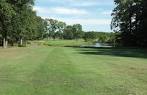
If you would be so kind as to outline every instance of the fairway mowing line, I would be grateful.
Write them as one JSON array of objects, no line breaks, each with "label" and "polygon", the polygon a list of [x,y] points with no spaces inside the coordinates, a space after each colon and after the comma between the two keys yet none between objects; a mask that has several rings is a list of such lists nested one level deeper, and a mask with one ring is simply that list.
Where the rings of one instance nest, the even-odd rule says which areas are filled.
[{"label": "fairway mowing line", "polygon": [[[146,63],[145,59],[135,59],[128,57],[119,57],[99,55],[92,55],[80,54],[77,48],[63,47],[46,47],[36,47],[35,48],[31,47],[26,49],[18,49],[24,51],[17,55],[22,55],[22,58],[14,59],[9,58],[9,60],[2,59],[0,63],[0,94],[5,95],[19,95],[19,91],[23,95],[127,95],[131,93],[141,95],[146,95],[146,87],[147,89],[145,78],[146,71],[145,69]],[[15,53],[15,51],[10,51],[13,52]]]}]

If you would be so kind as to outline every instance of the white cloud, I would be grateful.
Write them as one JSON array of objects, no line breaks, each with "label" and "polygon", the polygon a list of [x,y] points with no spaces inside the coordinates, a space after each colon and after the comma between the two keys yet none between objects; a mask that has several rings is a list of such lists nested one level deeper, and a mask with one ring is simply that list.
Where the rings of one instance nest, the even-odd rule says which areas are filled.
[{"label": "white cloud", "polygon": [[74,3],[70,6],[83,7],[89,7],[93,6],[98,5],[97,3],[93,2],[82,2],[80,3]]},{"label": "white cloud", "polygon": [[40,7],[36,6],[38,7],[34,7],[34,10],[38,12],[40,14],[55,14],[68,15],[84,15],[89,13],[85,10],[83,9],[70,8],[60,7],[46,8],[48,7]]},{"label": "white cloud", "polygon": [[52,2],[56,3],[65,4],[67,3],[68,5],[77,6],[85,7],[99,5],[112,5],[113,4],[113,0],[85,0],[87,1],[83,0],[43,0],[46,2]]},{"label": "white cloud", "polygon": [[[93,18],[89,19],[70,19],[64,18],[66,19],[63,18],[61,19],[57,19],[63,21],[70,25],[77,24],[81,24],[83,26],[83,30],[86,31],[106,31],[104,32],[108,31],[112,31],[110,29],[111,19],[91,19]],[[55,17],[54,19],[56,19]]]},{"label": "white cloud", "polygon": [[41,13],[45,14],[43,13],[48,13],[48,12],[47,8],[43,7],[40,7],[37,6],[33,7],[33,10],[37,12],[39,14],[43,14]]},{"label": "white cloud", "polygon": [[59,14],[63,14],[72,15],[70,14],[75,15],[82,15],[87,14],[89,13],[85,10],[73,8],[67,8],[61,7],[57,7],[52,9],[54,10],[54,11]]},{"label": "white cloud", "polygon": [[108,11],[103,11],[102,14],[105,15],[111,15],[112,11],[113,10],[106,10]]},{"label": "white cloud", "polygon": [[82,7],[90,7],[97,6],[101,6],[108,5],[106,6],[110,5],[113,5],[113,3],[109,2],[100,1],[102,2],[98,1],[88,1],[84,2],[86,1],[82,1],[80,2],[76,2],[70,3],[73,5],[71,6]]},{"label": "white cloud", "polygon": [[72,25],[78,23],[84,25],[110,25],[111,21],[111,19],[91,19],[93,18],[85,19],[77,19],[63,18],[53,18],[55,19],[63,21],[67,23],[68,24]]},{"label": "white cloud", "polygon": [[[89,19],[84,19],[83,16],[79,16],[78,18],[70,18],[72,17],[68,18],[69,17],[62,18],[61,15],[76,15],[74,16],[78,15],[82,15],[87,14],[88,16],[88,12],[84,10],[76,9],[72,8],[72,9],[61,7],[50,8],[40,7],[34,7],[34,11],[35,9],[39,14],[43,14],[39,16],[43,17],[41,18],[50,18],[55,19],[66,22],[68,24],[74,24],[78,23],[84,25],[110,25],[111,21],[111,19],[93,19],[92,17],[90,18],[89,16]],[[104,12],[101,13],[103,14],[107,14],[111,12],[106,11]],[[51,14],[60,14],[55,16],[54,16]]]},{"label": "white cloud", "polygon": [[[78,23],[83,25],[84,27],[84,29],[91,30],[89,29],[94,29],[101,30],[101,28],[105,30],[105,28],[109,30],[109,29],[111,22],[111,8],[112,8],[114,4],[113,5],[113,0],[36,0],[36,5],[33,9],[37,11],[37,14],[43,18],[50,18],[55,19],[66,22],[68,24],[74,24]],[[88,27],[90,28],[87,28]]]},{"label": "white cloud", "polygon": [[110,21],[112,20],[106,19],[73,19],[71,20],[70,18],[69,20],[65,20],[66,22],[70,24],[79,23],[85,25],[106,25],[110,24]]}]

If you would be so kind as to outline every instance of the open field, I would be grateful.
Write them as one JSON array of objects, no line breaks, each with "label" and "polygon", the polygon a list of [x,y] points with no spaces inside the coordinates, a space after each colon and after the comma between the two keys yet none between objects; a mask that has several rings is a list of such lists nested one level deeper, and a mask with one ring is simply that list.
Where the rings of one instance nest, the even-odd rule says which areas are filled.
[{"label": "open field", "polygon": [[37,47],[15,48],[4,49],[0,49],[0,95],[147,95],[147,54],[144,50],[130,49],[132,50],[126,49],[98,48],[83,48],[61,47],[51,47],[39,46]]}]

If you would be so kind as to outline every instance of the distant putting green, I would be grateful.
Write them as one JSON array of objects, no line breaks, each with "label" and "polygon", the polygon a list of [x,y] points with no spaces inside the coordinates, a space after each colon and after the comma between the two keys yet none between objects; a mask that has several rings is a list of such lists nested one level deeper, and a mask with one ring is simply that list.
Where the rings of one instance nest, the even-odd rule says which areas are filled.
[{"label": "distant putting green", "polygon": [[80,48],[64,47],[60,47],[36,46],[38,47],[14,48],[4,49],[0,49],[0,95],[147,95],[147,55],[145,55],[145,51],[133,49],[133,50],[124,49],[98,48],[99,49],[93,48]]}]

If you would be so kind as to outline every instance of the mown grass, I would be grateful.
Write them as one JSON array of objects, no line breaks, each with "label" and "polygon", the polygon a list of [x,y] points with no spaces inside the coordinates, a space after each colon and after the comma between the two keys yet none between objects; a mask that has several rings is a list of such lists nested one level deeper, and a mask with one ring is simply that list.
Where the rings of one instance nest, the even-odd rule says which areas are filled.
[{"label": "mown grass", "polygon": [[138,49],[123,49],[101,48],[83,48],[61,47],[55,47],[39,46],[34,47],[18,48],[0,49],[0,95],[147,95],[147,56],[145,51]]},{"label": "mown grass", "polygon": [[79,40],[52,40],[46,41],[45,40],[44,45],[51,46],[55,46],[60,47],[58,46],[63,47],[73,47],[71,46],[75,47],[83,45],[92,44],[89,42],[85,42],[85,41],[81,39]]}]

